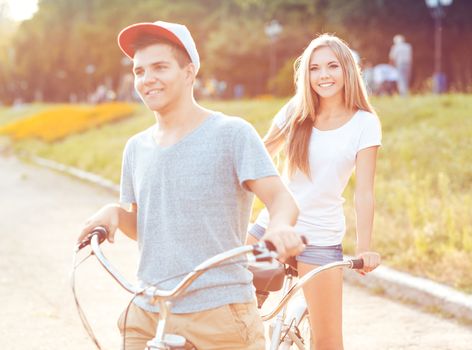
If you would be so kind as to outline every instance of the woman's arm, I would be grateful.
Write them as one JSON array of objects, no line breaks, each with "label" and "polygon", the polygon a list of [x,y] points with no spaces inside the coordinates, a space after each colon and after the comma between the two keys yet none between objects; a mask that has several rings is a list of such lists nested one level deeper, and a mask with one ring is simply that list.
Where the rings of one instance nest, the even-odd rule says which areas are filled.
[{"label": "woman's arm", "polygon": [[268,152],[272,158],[279,152],[284,143],[284,138],[280,138],[277,142],[272,142],[268,144],[267,141],[271,139],[280,132],[280,130],[276,124],[277,123],[273,122],[269,130],[263,139],[265,145]]},{"label": "woman's arm", "polygon": [[378,146],[372,146],[364,149],[358,152],[356,159],[356,176],[355,199],[356,223],[357,241],[356,256],[363,258],[364,262],[364,272],[369,272],[376,268],[380,263],[380,254],[370,251],[373,224],[375,199],[374,196],[374,182],[376,165],[376,161]]}]

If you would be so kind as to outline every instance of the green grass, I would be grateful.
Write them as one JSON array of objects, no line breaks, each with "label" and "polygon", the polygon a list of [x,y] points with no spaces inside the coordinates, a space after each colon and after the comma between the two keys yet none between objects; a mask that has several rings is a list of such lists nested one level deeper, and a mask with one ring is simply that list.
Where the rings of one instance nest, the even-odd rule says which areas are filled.
[{"label": "green grass", "polygon": [[[379,155],[376,180],[376,214],[374,234],[374,248],[381,253],[385,264],[404,271],[441,282],[472,294],[472,217],[470,213],[472,206],[472,95],[456,95],[438,96],[415,96],[405,99],[398,97],[375,98],[373,102],[383,125],[383,143]],[[128,137],[152,124],[155,120],[152,114],[143,107],[131,118],[77,135],[72,136],[58,143],[48,144],[33,140],[19,142],[12,146],[17,150],[34,154],[97,173],[118,183],[120,174],[121,153]],[[266,131],[274,114],[286,100],[285,99],[268,100],[222,101],[203,101],[203,106],[230,114],[242,116],[251,122],[262,135]],[[346,214],[348,222],[348,232],[344,243],[347,253],[352,253],[355,245],[354,214],[352,202],[354,178],[346,190]],[[0,110],[0,125],[8,118],[19,118],[19,113]],[[256,211],[260,209],[260,203],[256,203]]]},{"label": "green grass", "polygon": [[[430,278],[470,293],[472,292],[472,219],[470,212],[472,205],[472,145],[470,141],[472,134],[472,95],[450,95],[448,96],[419,96],[404,100],[400,98],[375,98],[374,103],[383,124],[383,145],[380,152],[377,170],[376,187],[376,197],[375,246],[382,254],[384,259],[390,266],[421,276]],[[354,243],[352,200],[347,207],[350,225],[347,241],[352,250]],[[352,183],[347,190],[347,198],[352,197]]]}]

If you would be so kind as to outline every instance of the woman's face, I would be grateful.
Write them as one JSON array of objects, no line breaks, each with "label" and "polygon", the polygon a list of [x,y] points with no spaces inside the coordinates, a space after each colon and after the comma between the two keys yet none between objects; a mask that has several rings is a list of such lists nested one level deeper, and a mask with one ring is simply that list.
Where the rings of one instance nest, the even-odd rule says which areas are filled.
[{"label": "woman's face", "polygon": [[311,87],[321,99],[325,99],[342,96],[344,85],[344,77],[341,65],[331,48],[327,47],[322,47],[315,49],[311,56],[309,66],[309,75]]}]

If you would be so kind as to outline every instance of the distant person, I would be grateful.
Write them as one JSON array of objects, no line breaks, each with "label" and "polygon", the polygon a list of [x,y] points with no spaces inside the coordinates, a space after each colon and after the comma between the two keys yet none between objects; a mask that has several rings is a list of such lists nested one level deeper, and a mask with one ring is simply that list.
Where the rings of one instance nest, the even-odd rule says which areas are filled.
[{"label": "distant person", "polygon": [[399,79],[399,73],[397,69],[393,66],[389,64],[377,64],[373,69],[373,73],[374,91],[376,95],[392,95],[399,91],[397,90]]},{"label": "distant person", "polygon": [[242,84],[236,84],[234,87],[234,98],[236,99],[240,99],[244,97],[244,85]]},{"label": "distant person", "polygon": [[[188,29],[180,24],[158,21],[153,23],[137,23],[122,30],[118,37],[120,48],[133,61],[134,85],[144,103],[154,114],[154,124],[128,140],[124,150],[121,181],[120,202],[105,206],[86,222],[78,241],[82,241],[97,225],[107,227],[109,242],[113,241],[117,229],[138,243],[139,252],[138,280],[145,285],[156,284],[157,288],[172,289],[182,280],[182,276],[210,257],[241,245],[245,239],[254,193],[270,208],[270,224],[263,238],[272,242],[282,258],[300,253],[305,247],[293,228],[299,210],[292,196],[281,180],[258,134],[249,123],[238,117],[232,117],[202,107],[194,100],[194,83],[201,63],[195,43]],[[172,316],[167,320],[166,331],[183,336],[199,350],[263,350],[265,346],[263,326],[256,306],[251,274],[243,263],[226,266],[208,271],[193,284],[184,295],[172,302]],[[138,295],[119,321],[120,331],[126,334],[125,345],[127,350],[142,350],[156,332],[159,308],[147,297]]]},{"label": "distant person", "polygon": [[118,100],[123,101],[131,102],[135,100],[134,83],[134,78],[133,74],[130,73],[126,73],[128,74],[123,75],[118,90]]},{"label": "distant person", "polygon": [[360,66],[361,61],[359,53],[355,50],[352,49],[350,50],[354,58],[355,63]]},{"label": "distant person", "polygon": [[108,89],[107,88],[104,84],[99,84],[101,85],[98,85],[95,91],[90,95],[89,100],[90,103],[97,104],[105,102],[107,99],[107,93]]},{"label": "distant person", "polygon": [[372,94],[375,93],[374,74],[374,67],[371,61],[366,61],[363,66],[362,69],[362,77],[367,90],[368,94]]},{"label": "distant person", "polygon": [[390,50],[389,57],[391,63],[397,68],[398,72],[398,90],[401,96],[407,96],[409,92],[409,86],[411,74],[412,66],[412,46],[406,42],[404,36],[398,34],[394,36],[393,40],[393,44]]}]

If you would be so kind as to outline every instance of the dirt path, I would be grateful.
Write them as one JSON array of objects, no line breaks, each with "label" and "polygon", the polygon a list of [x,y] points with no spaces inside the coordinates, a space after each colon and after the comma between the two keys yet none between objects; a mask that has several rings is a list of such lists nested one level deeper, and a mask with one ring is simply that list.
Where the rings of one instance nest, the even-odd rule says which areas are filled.
[{"label": "dirt path", "polygon": [[[70,276],[73,244],[83,220],[104,204],[115,200],[117,196],[102,189],[44,169],[22,163],[15,159],[0,157],[0,284],[0,298],[2,305],[0,324],[0,342],[2,349],[10,350],[41,349],[49,350],[60,349],[77,350],[94,348],[81,326],[73,301],[70,285]],[[461,325],[454,321],[421,312],[410,307],[367,293],[361,289],[347,285],[345,289],[345,350],[370,349],[419,349],[464,350],[472,348],[472,329]],[[120,340],[115,326],[117,317],[130,298],[117,287],[92,258],[85,262],[78,272],[78,293],[96,333],[107,349],[118,349]],[[107,247],[107,253],[112,261],[132,279],[136,258],[135,244],[121,235],[114,246]]]}]

